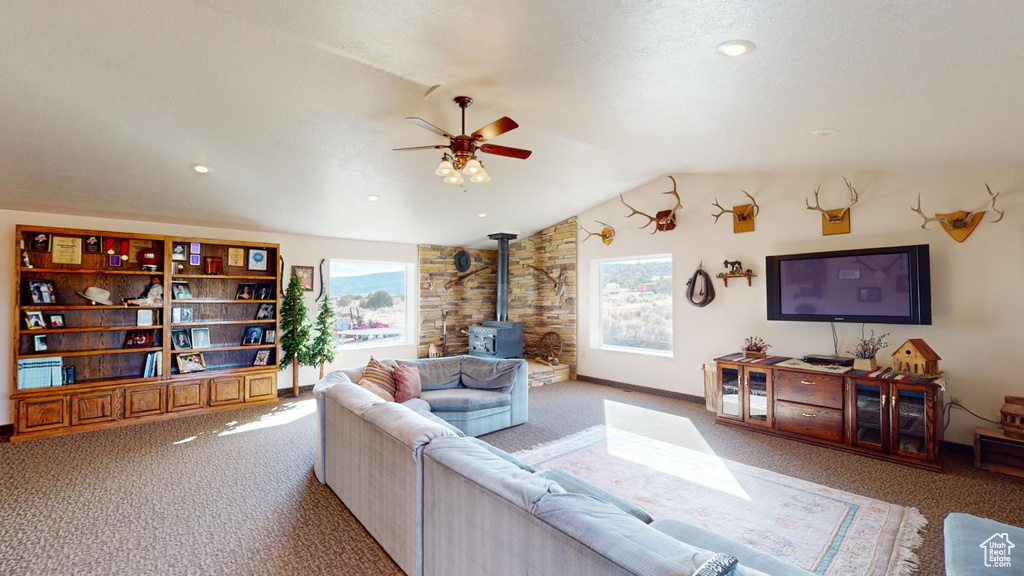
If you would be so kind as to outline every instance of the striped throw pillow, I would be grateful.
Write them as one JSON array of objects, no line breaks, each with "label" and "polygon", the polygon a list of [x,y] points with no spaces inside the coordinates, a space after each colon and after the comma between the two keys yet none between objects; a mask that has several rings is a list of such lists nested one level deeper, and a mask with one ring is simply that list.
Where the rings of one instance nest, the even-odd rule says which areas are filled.
[{"label": "striped throw pillow", "polygon": [[374,383],[386,392],[392,397],[396,396],[397,388],[393,375],[393,369],[382,364],[371,356],[367,365],[360,383],[364,380]]}]

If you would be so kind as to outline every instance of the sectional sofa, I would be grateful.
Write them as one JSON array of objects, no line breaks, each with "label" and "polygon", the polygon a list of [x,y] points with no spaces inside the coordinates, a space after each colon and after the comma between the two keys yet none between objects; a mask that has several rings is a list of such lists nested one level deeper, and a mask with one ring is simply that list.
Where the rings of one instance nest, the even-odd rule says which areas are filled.
[{"label": "sectional sofa", "polygon": [[[725,552],[739,559],[740,565],[727,574],[738,576],[808,576],[807,572],[736,542],[674,519],[654,521],[641,509],[579,479],[558,471],[538,471],[480,440],[468,436],[457,424],[466,424],[466,418],[450,422],[416,402],[401,404],[385,401],[352,382],[359,369],[328,374],[315,388],[321,425],[316,467],[318,477],[327,484],[406,574],[431,576],[553,574],[593,574],[692,575]],[[416,361],[423,383],[436,381],[436,363]]]}]

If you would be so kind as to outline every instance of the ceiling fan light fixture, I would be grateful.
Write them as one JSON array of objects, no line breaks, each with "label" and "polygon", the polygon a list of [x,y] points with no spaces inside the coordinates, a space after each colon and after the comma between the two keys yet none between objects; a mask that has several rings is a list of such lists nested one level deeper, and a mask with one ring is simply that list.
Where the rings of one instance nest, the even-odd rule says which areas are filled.
[{"label": "ceiling fan light fixture", "polygon": [[440,163],[435,173],[435,174],[439,176],[446,177],[456,171],[452,163],[448,159],[443,159]]},{"label": "ceiling fan light fixture", "polygon": [[444,182],[451,184],[463,184],[464,180],[461,175],[457,171],[453,171],[452,173],[444,177]]},{"label": "ceiling fan light fixture", "polygon": [[483,168],[480,162],[476,158],[472,158],[467,161],[463,170],[464,173],[471,176],[483,172]]},{"label": "ceiling fan light fixture", "polygon": [[470,177],[471,182],[478,183],[485,183],[490,181],[491,179],[485,170],[481,170],[481,171],[474,175]]}]

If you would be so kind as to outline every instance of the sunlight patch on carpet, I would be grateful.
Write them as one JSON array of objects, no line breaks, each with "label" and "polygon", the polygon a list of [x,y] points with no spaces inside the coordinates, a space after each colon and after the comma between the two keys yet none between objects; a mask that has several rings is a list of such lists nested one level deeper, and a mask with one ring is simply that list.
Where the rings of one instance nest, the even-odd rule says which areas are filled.
[{"label": "sunlight patch on carpet", "polygon": [[289,424],[316,412],[316,406],[315,399],[310,398],[282,404],[269,413],[264,415],[253,421],[239,425],[235,422],[227,423],[229,429],[218,432],[217,436],[223,436]]}]

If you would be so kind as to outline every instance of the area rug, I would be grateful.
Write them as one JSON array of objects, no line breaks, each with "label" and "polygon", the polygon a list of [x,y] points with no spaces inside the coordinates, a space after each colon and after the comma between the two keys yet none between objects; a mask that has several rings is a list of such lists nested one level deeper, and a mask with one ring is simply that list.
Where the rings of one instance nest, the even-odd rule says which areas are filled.
[{"label": "area rug", "polygon": [[817,574],[839,576],[892,576],[917,573],[917,558],[913,551],[922,544],[919,532],[928,522],[917,510],[845,492],[724,459],[714,455],[601,425],[516,454],[519,458],[542,469],[560,468],[646,508],[656,520],[669,518],[685,521],[731,538]]}]

